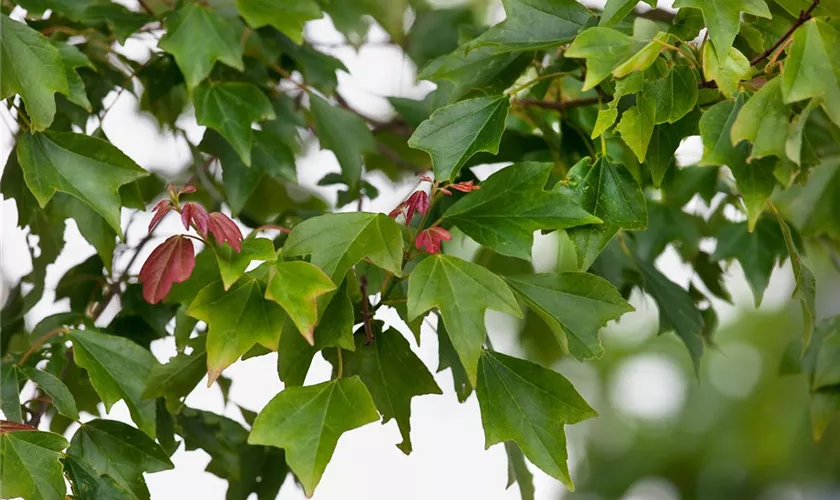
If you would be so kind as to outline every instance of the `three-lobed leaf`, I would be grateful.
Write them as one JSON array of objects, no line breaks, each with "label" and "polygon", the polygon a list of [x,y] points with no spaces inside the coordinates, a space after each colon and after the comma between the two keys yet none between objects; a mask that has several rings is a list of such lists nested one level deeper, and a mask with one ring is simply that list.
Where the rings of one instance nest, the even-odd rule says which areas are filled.
[{"label": "three-lobed leaf", "polygon": [[312,345],[314,341],[315,328],[318,321],[318,298],[336,289],[335,285],[323,271],[312,264],[300,261],[293,262],[282,262],[276,263],[270,267],[268,284],[266,290],[265,297],[280,304],[295,324],[303,337]]},{"label": "three-lobed leaf", "polygon": [[301,43],[303,39],[302,33],[305,22],[323,17],[321,11],[317,3],[313,0],[236,0],[236,6],[240,14],[252,28],[259,28],[263,26],[270,25],[285,34],[296,43]]},{"label": "three-lobed leaf", "polygon": [[36,500],[65,500],[66,490],[62,470],[61,460],[63,456],[62,451],[68,444],[64,438],[57,434],[32,430],[20,430],[8,431],[4,428],[0,434],[0,459],[3,463],[0,473],[0,495],[4,498],[22,498]]}]

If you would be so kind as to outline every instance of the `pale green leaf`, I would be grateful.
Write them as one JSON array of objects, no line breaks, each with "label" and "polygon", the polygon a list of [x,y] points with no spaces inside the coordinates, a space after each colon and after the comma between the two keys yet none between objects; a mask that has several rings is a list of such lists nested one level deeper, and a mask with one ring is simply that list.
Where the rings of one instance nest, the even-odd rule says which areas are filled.
[{"label": "pale green leaf", "polygon": [[803,351],[808,347],[813,333],[816,314],[816,286],[815,279],[811,271],[802,263],[801,258],[795,244],[789,227],[780,213],[776,211],[777,219],[783,235],[788,254],[790,259],[796,285],[791,296],[799,299],[803,315]]},{"label": "pale green leaf", "polygon": [[226,291],[243,275],[252,261],[274,261],[277,257],[272,240],[266,238],[248,237],[242,241],[240,252],[236,252],[230,245],[211,245],[215,253],[224,287]]},{"label": "pale green leaf", "polygon": [[786,104],[810,98],[822,98],[821,105],[834,124],[840,126],[840,30],[819,19],[811,19],[795,31],[791,43],[786,50],[788,55],[785,61],[785,69],[782,75],[782,91]]},{"label": "pale green leaf", "polygon": [[269,272],[269,279],[266,291],[265,298],[279,303],[294,322],[301,334],[310,344],[314,344],[314,337],[315,327],[318,321],[318,298],[336,289],[335,285],[323,271],[312,264],[300,261],[292,262],[279,262],[272,265]]},{"label": "pale green leaf", "polygon": [[470,47],[480,47],[492,44],[497,52],[501,52],[531,50],[550,47],[569,42],[590,20],[591,15],[587,8],[575,0],[503,0],[506,16],[504,21],[493,27],[469,44]]},{"label": "pale green leaf", "polygon": [[703,47],[702,58],[703,74],[709,81],[713,81],[717,84],[720,91],[728,98],[732,98],[737,91],[740,81],[748,79],[751,72],[750,62],[740,51],[733,47],[728,48],[725,57],[719,57],[717,53],[710,44]]},{"label": "pale green leaf", "polygon": [[644,162],[652,135],[657,113],[657,103],[653,94],[650,90],[650,85],[645,85],[644,89],[636,95],[636,105],[630,108],[623,113],[617,126],[616,130],[640,162]]},{"label": "pale green leaf", "polygon": [[740,110],[735,121],[732,125],[731,134],[732,143],[736,145],[745,140],[752,143],[751,153],[747,160],[773,155],[779,158],[785,158],[785,145],[788,133],[788,127],[790,111],[787,105],[783,102],[781,88],[781,78],[773,78],[764,85]]},{"label": "pale green leaf", "polygon": [[582,90],[589,90],[597,85],[611,74],[618,79],[628,75],[635,71],[642,71],[652,65],[662,48],[661,42],[668,36],[664,33],[657,33],[653,39],[641,40],[629,36],[612,28],[600,27],[593,27],[584,31],[576,37],[564,54],[568,57],[586,59],[586,76]]},{"label": "pale green leaf", "polygon": [[302,32],[304,24],[308,21],[322,17],[321,10],[313,0],[236,0],[236,6],[241,15],[252,28],[259,28],[263,26],[270,25],[286,35],[296,43],[301,43],[303,39]]},{"label": "pale green leaf", "polygon": [[731,47],[740,29],[741,23],[741,12],[764,18],[771,18],[771,13],[764,0],[677,0],[673,4],[674,8],[693,8],[701,10],[709,33],[709,38],[717,53],[719,58],[723,59]]},{"label": "pale green leaf", "polygon": [[[627,16],[639,2],[639,0],[607,0],[604,6],[603,12],[599,21],[599,26],[612,26],[617,24]],[[651,8],[656,8],[657,0],[644,0]]]}]

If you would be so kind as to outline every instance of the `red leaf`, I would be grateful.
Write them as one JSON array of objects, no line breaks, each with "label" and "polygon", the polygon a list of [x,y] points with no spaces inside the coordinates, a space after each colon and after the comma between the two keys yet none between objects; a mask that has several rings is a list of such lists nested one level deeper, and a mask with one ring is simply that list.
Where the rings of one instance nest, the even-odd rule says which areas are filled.
[{"label": "red leaf", "polygon": [[220,246],[226,242],[237,252],[241,252],[241,242],[243,238],[241,231],[235,223],[227,216],[219,212],[214,212],[209,215],[209,230],[215,238]]},{"label": "red leaf", "polygon": [[480,190],[482,186],[474,185],[474,180],[469,180],[471,181],[467,181],[449,185],[448,187],[462,192],[468,193],[475,190]]},{"label": "red leaf", "polygon": [[173,283],[179,283],[188,279],[192,273],[195,263],[194,247],[191,240],[181,235],[176,235],[170,237],[160,245],[152,252],[144,264],[139,274],[139,281],[143,283],[143,295],[145,300],[152,304],[158,303],[167,296]]},{"label": "red leaf", "polygon": [[414,215],[415,211],[424,214],[428,211],[430,202],[428,194],[424,191],[415,191],[406,201],[407,210],[406,217],[406,223],[409,224]]},{"label": "red leaf", "polygon": [[148,228],[148,232],[151,233],[163,218],[173,207],[169,200],[162,200],[157,203],[153,209],[155,213],[149,224]]},{"label": "red leaf", "polygon": [[439,226],[435,226],[418,233],[415,243],[418,249],[424,248],[429,253],[434,254],[440,251],[442,241],[447,240],[445,241],[451,240],[452,236],[447,230]]},{"label": "red leaf", "polygon": [[181,212],[181,218],[185,228],[189,230],[191,222],[201,235],[206,237],[210,223],[210,218],[206,210],[200,204],[188,202],[183,205]]}]

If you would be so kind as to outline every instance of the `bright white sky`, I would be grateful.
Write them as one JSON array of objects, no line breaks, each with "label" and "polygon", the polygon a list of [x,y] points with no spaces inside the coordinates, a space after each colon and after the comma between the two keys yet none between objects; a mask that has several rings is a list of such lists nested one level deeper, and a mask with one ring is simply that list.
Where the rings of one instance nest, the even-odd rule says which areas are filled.
[{"label": "bright white sky", "polygon": [[[395,423],[372,424],[344,435],[313,498],[320,499],[464,499],[511,500],[520,498],[516,486],[506,491],[507,467],[503,446],[497,445],[486,451],[476,397],[460,405],[453,392],[449,370],[435,376],[445,395],[414,398],[412,409],[413,454],[406,456],[394,446],[401,440]],[[557,368],[571,379],[596,409],[605,396],[637,418],[663,418],[681,411],[685,380],[670,360],[656,356],[636,359],[611,380],[613,390],[603,396],[596,372],[582,363],[566,363]],[[355,108],[380,119],[387,119],[392,111],[385,96],[421,97],[433,88],[428,82],[415,85],[415,67],[393,47],[374,43],[358,51],[344,47],[324,49],[344,61],[351,74],[339,74],[339,90]],[[132,94],[124,91],[102,125],[110,140],[143,167],[165,175],[177,171],[190,161],[190,152],[181,138],[161,134],[150,118],[138,115],[138,102]],[[176,469],[146,476],[153,499],[183,498],[222,499],[227,483],[203,470],[210,458],[202,451],[185,452],[181,447],[173,457]],[[230,400],[257,412],[283,387],[276,374],[276,355],[272,354],[237,363],[224,373],[233,379]],[[0,202],[3,291],[4,298],[9,286],[31,270],[24,232],[16,227],[18,213],[11,199]],[[45,315],[69,309],[66,300],[53,304],[53,288],[63,273],[95,252],[81,237],[73,222],[68,220],[65,250],[58,262],[48,268],[47,284],[49,291],[27,318],[32,325]],[[638,343],[656,332],[656,307],[634,295],[637,312],[626,316],[608,333],[608,341]],[[318,150],[317,143],[308,139],[304,156],[297,161],[300,183],[316,189],[334,201],[335,189],[314,186],[326,172],[339,170],[332,152]],[[487,322],[490,335],[499,350],[515,354],[516,319],[491,312]],[[187,405],[220,413],[241,421],[238,411],[231,405],[225,408],[218,388],[201,385],[187,398]],[[413,189],[414,182],[380,190],[381,198],[366,204],[365,209],[387,212]],[[306,36],[311,41],[326,44],[339,44],[343,41],[327,19],[307,25]],[[775,273],[763,306],[773,308],[784,302],[789,294],[787,273]],[[658,261],[659,268],[684,285],[691,277],[672,250]],[[534,468],[538,499],[557,498],[566,488]],[[730,270],[730,286],[738,304],[750,305],[753,299],[737,265]],[[437,368],[437,341],[432,331],[426,331],[417,353],[430,369]],[[543,271],[551,268],[553,240],[551,236],[537,239],[536,263]],[[585,433],[586,422],[569,428],[571,465],[575,478],[575,457]],[[120,51],[140,61],[149,56],[149,42],[132,40]],[[329,378],[330,366],[318,356],[313,365],[306,383],[316,383]],[[127,235],[130,244],[143,237],[150,215],[139,213]],[[12,139],[11,118],[4,108],[1,143],[3,159],[8,155]],[[166,339],[153,343],[153,352],[162,363],[175,353],[173,341]],[[699,158],[699,141],[687,140],[680,152],[686,163]],[[181,120],[194,144],[204,132],[189,116]],[[303,492],[288,480],[279,497],[285,500],[304,498]],[[157,232],[162,238],[181,230],[175,217],[167,218]],[[127,408],[119,402],[108,417],[128,421]],[[716,302],[724,322],[733,316],[735,308]],[[639,491],[651,488],[668,499],[668,489],[643,483]],[[374,176],[371,181],[382,189],[390,185],[383,178]],[[373,42],[385,40],[384,32],[374,27]],[[130,219],[131,211],[123,210],[123,225]],[[128,259],[124,255],[119,262],[123,267]],[[145,259],[139,258],[136,271]],[[479,175],[490,175],[484,168]]]}]

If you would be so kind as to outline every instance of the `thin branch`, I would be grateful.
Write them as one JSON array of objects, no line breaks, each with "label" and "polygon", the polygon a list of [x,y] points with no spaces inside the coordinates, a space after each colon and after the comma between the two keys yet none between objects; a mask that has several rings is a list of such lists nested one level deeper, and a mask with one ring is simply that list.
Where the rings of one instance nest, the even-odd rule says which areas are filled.
[{"label": "thin branch", "polygon": [[813,0],[810,6],[807,10],[801,11],[797,19],[785,33],[781,36],[779,40],[766,50],[754,58],[750,62],[751,66],[755,66],[764,59],[769,56],[787,40],[794,32],[800,26],[810,19],[813,12],[819,4],[821,0]]},{"label": "thin branch", "polygon": [[68,329],[65,327],[59,327],[48,332],[37,339],[24,354],[18,362],[17,365],[22,366],[29,357],[48,340],[54,336],[64,333],[68,332]]}]

